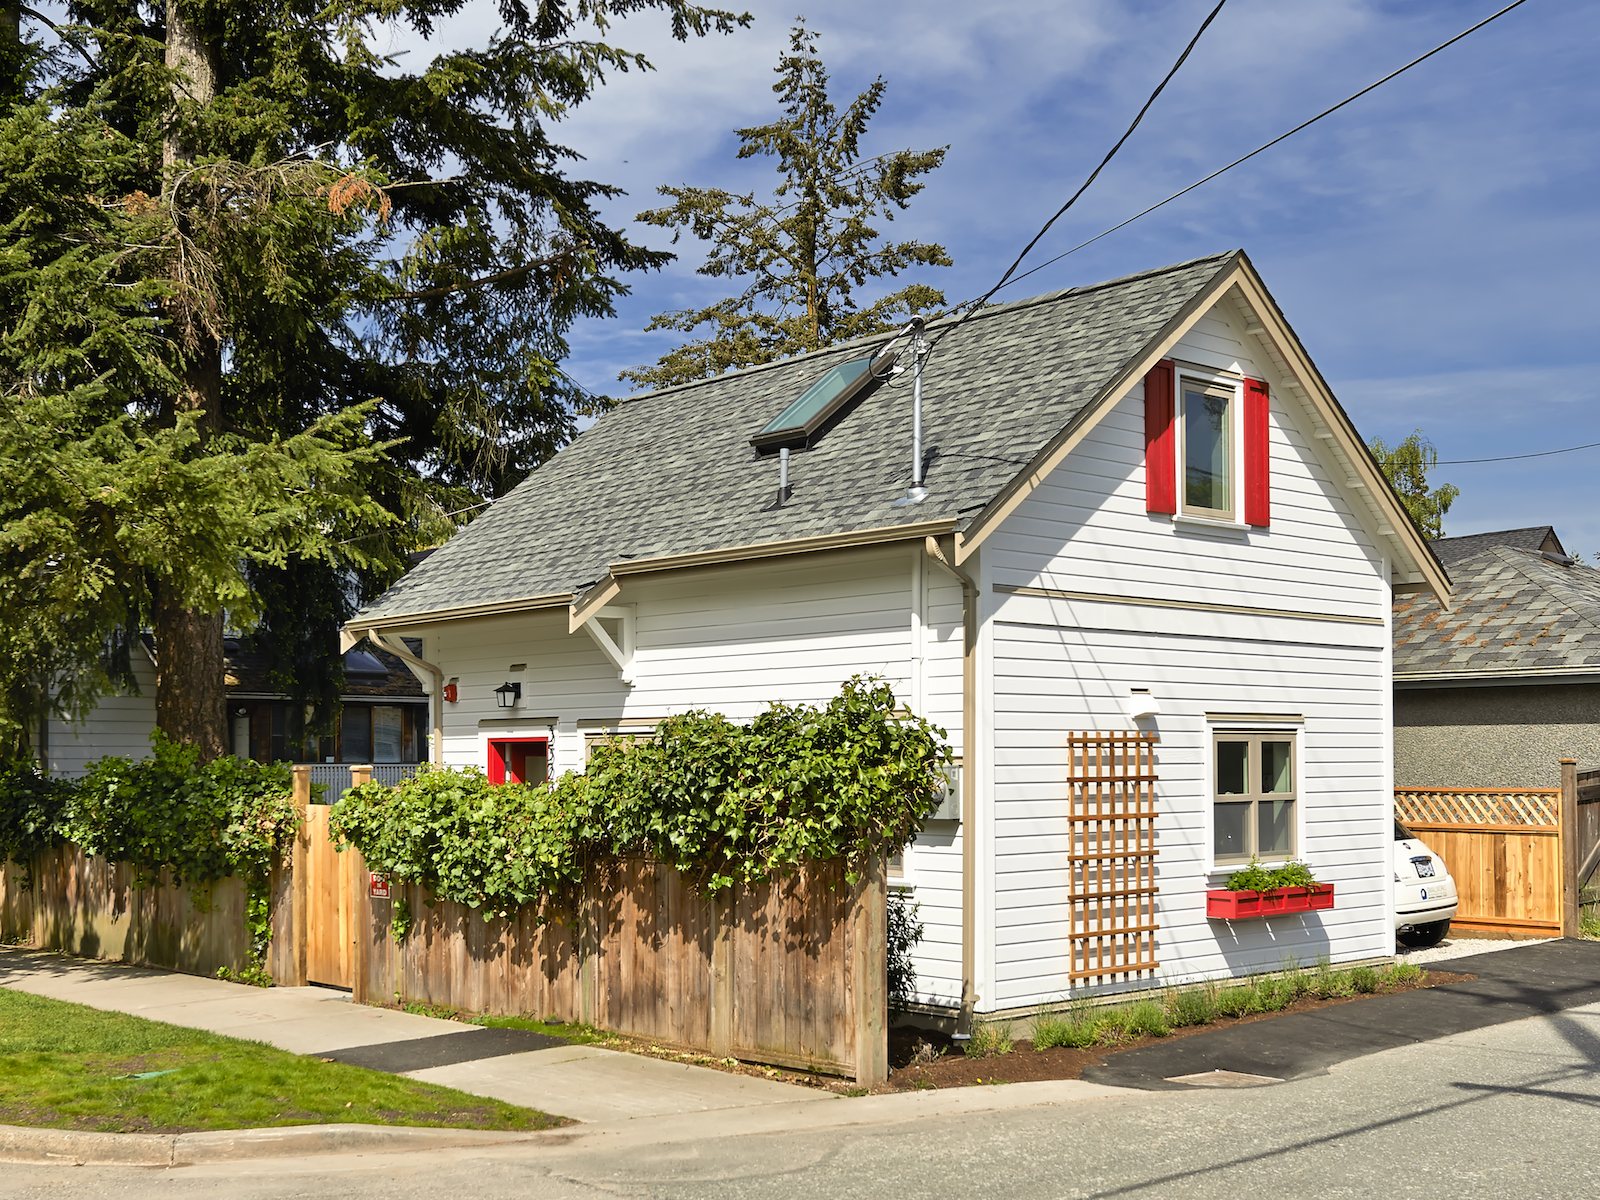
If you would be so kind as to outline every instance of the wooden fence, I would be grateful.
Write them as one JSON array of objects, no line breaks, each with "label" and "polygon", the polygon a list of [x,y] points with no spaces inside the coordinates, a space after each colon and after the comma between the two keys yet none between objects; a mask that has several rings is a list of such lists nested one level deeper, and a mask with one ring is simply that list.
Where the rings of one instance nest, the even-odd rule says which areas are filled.
[{"label": "wooden fence", "polygon": [[[326,812],[309,807],[309,772],[296,769],[296,799],[306,817],[286,869],[274,881],[274,931],[267,967],[281,986],[320,982],[349,985],[357,1002],[417,1001],[466,1010],[552,1017],[726,1057],[847,1075],[871,1085],[887,1078],[886,895],[882,865],[857,885],[846,884],[841,867],[822,863],[773,884],[710,898],[692,889],[676,871],[650,862],[624,862],[585,888],[572,913],[527,913],[487,922],[475,911],[396,885],[393,900],[376,898],[358,851],[335,854],[328,840]],[[19,866],[0,869],[0,936],[87,957],[121,960],[203,975],[246,965],[248,949],[240,881],[221,880],[201,906],[185,886],[132,887],[131,870],[64,846],[35,860],[33,888],[24,890]],[[390,933],[392,905],[403,896],[414,919],[408,937],[397,944]]]},{"label": "wooden fence", "polygon": [[1396,816],[1444,860],[1457,885],[1459,896],[1454,928],[1520,936],[1558,936],[1562,928],[1561,789],[1396,788]]},{"label": "wooden fence", "polygon": [[[167,877],[152,885],[136,886],[132,867],[87,856],[75,846],[61,846],[37,855],[28,868],[8,862],[0,872],[0,938],[85,957],[152,966],[198,975],[215,975],[220,968],[237,971],[249,963],[249,939],[244,916],[245,896],[241,881],[230,877],[203,888],[172,884]],[[293,979],[292,911],[281,904],[274,910],[274,930],[267,966],[277,979]],[[274,883],[282,893],[283,880]]]}]

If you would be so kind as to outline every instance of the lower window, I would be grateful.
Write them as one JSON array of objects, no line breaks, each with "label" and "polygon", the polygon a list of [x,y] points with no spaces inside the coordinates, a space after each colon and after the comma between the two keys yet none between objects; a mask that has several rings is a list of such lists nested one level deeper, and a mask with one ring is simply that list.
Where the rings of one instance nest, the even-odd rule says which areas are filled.
[{"label": "lower window", "polygon": [[548,739],[491,739],[488,743],[487,777],[490,784],[521,783],[544,783],[549,777]]},{"label": "lower window", "polygon": [[1213,828],[1214,860],[1218,863],[1243,863],[1254,857],[1273,860],[1290,858],[1296,855],[1297,799],[1295,735],[1281,732],[1231,732],[1214,734]]}]

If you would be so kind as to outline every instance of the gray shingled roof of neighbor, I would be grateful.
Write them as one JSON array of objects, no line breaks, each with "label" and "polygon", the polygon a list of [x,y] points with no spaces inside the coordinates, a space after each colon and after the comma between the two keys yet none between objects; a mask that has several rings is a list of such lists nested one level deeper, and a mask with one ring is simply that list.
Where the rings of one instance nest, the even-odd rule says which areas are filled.
[{"label": "gray shingled roof of neighbor", "polygon": [[778,456],[755,454],[748,439],[829,368],[888,340],[886,335],[622,401],[459,534],[422,561],[351,623],[578,593],[605,577],[611,563],[882,529],[949,518],[957,528],[978,513],[1189,303],[1243,254],[1233,251],[1119,279],[983,309],[940,341],[924,368],[924,440],[928,499],[914,507],[896,506],[910,482],[912,388],[909,371],[878,387],[812,447],[791,455],[789,502],[773,509],[778,483]]},{"label": "gray shingled roof of neighbor", "polygon": [[1431,543],[1437,554],[1447,567],[1496,547],[1505,547],[1538,553],[1547,549],[1561,555],[1565,552],[1552,526],[1546,525],[1438,539]]},{"label": "gray shingled roof of neighbor", "polygon": [[1559,546],[1548,526],[1434,543],[1449,567],[1454,588],[1452,608],[1444,611],[1434,597],[1419,594],[1397,597],[1394,607],[1394,672],[1397,680],[1437,677],[1488,677],[1600,672],[1600,571],[1574,562],[1558,552],[1544,553],[1545,533]]}]

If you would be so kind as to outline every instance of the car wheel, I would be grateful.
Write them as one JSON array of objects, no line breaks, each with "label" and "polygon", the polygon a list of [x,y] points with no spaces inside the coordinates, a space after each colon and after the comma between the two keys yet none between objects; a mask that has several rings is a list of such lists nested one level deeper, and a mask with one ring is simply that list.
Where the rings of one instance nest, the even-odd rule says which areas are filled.
[{"label": "car wheel", "polygon": [[1450,926],[1450,920],[1445,920],[1413,926],[1397,933],[1397,940],[1407,947],[1421,949],[1436,946],[1443,940]]}]

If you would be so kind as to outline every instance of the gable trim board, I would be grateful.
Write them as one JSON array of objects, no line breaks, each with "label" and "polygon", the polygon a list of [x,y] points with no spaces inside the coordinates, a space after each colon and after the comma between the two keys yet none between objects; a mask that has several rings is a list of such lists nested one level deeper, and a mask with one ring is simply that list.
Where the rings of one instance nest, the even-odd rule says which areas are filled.
[{"label": "gable trim board", "polygon": [[957,562],[966,560],[1033,493],[1134,386],[1156,369],[1200,319],[1236,287],[1248,310],[1260,320],[1249,331],[1265,337],[1314,409],[1338,451],[1355,474],[1346,484],[1362,493],[1378,534],[1398,547],[1417,569],[1398,582],[1422,584],[1449,607],[1450,585],[1441,563],[1410,519],[1345,412],[1295,336],[1244,254],[1236,251],[1233,262],[1176,313],[1142,353],[1126,364],[1084,409],[956,537]]}]

